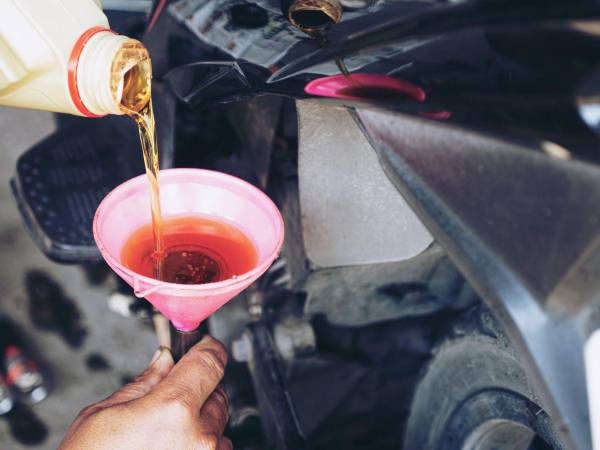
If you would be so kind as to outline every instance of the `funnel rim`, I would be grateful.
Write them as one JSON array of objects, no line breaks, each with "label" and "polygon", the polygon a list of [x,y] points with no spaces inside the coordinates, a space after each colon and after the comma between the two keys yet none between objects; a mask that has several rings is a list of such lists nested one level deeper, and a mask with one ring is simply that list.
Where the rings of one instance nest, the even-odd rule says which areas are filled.
[{"label": "funnel rim", "polygon": [[174,289],[179,291],[208,292],[212,295],[214,294],[230,292],[243,285],[249,280],[254,281],[265,272],[279,255],[284,241],[285,231],[283,218],[278,208],[269,196],[255,186],[237,177],[224,173],[205,169],[189,168],[173,168],[160,170],[159,175],[161,180],[166,177],[174,176],[178,174],[201,175],[228,180],[263,198],[270,209],[275,212],[276,228],[281,230],[273,251],[263,262],[252,269],[236,277],[212,283],[198,284],[180,284],[161,281],[138,273],[128,268],[115,258],[107,249],[100,235],[99,225],[105,209],[111,198],[122,194],[142,181],[146,182],[146,174],[142,174],[128,180],[111,190],[102,200],[96,210],[93,221],[93,233],[94,239],[103,257],[111,268],[117,268],[135,280],[142,281],[157,288],[151,291],[155,293],[165,289]]}]

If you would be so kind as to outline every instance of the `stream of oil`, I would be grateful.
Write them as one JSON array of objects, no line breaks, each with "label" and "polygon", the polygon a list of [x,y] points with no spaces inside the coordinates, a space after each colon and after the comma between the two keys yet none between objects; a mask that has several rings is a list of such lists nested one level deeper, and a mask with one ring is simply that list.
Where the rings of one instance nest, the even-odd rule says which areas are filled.
[{"label": "stream of oil", "polygon": [[153,236],[154,240],[155,278],[160,280],[163,279],[163,257],[164,253],[162,216],[160,200],[159,171],[159,160],[157,140],[155,130],[155,121],[151,99],[144,108],[138,113],[131,114],[138,127],[146,172],[150,186]]},{"label": "stream of oil", "polygon": [[363,87],[359,81],[354,77],[352,75],[348,69],[343,59],[341,58],[335,58],[335,63],[342,74],[346,78],[350,84],[349,89],[355,89],[359,90]]},{"label": "stream of oil", "polygon": [[146,173],[149,181],[151,200],[152,224],[154,243],[154,258],[156,262],[154,277],[159,280],[163,278],[163,259],[164,253],[162,216],[160,200],[159,173],[159,157],[155,122],[151,92],[151,61],[145,49],[134,45],[130,48],[125,49],[121,55],[125,64],[132,59],[136,62],[133,67],[129,67],[123,78],[123,90],[121,102],[121,109],[134,120],[138,127]]},{"label": "stream of oil", "polygon": [[342,74],[350,81],[354,83],[355,81],[352,77],[345,63],[342,58],[335,58],[335,63],[336,65],[339,69]]}]

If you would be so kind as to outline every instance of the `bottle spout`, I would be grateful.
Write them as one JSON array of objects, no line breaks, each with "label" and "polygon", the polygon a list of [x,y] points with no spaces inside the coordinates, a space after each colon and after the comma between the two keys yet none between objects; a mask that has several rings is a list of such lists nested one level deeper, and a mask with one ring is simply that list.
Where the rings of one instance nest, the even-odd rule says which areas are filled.
[{"label": "bottle spout", "polygon": [[87,110],[94,116],[99,116],[107,114],[130,114],[139,112],[149,103],[151,95],[151,63],[149,53],[142,43],[136,40],[107,31],[102,30],[92,36],[86,44],[78,60],[77,73],[77,86],[80,97]]},{"label": "bottle spout", "polygon": [[138,41],[130,40],[121,48],[115,57],[112,68],[113,80],[111,87],[114,96],[114,100],[118,103],[121,110],[127,114],[138,113],[151,101],[151,61],[147,49]]}]

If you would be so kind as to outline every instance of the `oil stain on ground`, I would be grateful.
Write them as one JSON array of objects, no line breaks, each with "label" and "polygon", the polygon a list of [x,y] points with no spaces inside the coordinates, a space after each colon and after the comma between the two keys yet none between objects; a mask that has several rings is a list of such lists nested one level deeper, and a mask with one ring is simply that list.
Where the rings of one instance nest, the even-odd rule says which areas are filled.
[{"label": "oil stain on ground", "polygon": [[42,271],[32,270],[25,275],[25,286],[28,296],[30,317],[34,325],[41,329],[55,332],[61,336],[70,346],[75,348],[80,347],[88,332],[82,324],[82,316],[75,302],[65,294],[59,283]]},{"label": "oil stain on ground", "polygon": [[128,384],[134,381],[135,377],[134,375],[130,374],[122,374],[121,377],[121,384],[124,385]]},{"label": "oil stain on ground", "polygon": [[110,269],[106,263],[102,262],[96,262],[94,263],[88,263],[81,265],[87,281],[90,285],[95,286],[101,285],[112,273]]},{"label": "oil stain on ground", "polygon": [[8,422],[11,433],[14,439],[23,445],[30,446],[38,445],[44,441],[48,434],[48,428],[34,413],[31,409],[24,405],[17,403],[10,412],[3,416]]},{"label": "oil stain on ground", "polygon": [[85,362],[86,366],[89,370],[94,372],[99,371],[105,371],[113,369],[109,362],[102,354],[94,352],[87,355]]}]

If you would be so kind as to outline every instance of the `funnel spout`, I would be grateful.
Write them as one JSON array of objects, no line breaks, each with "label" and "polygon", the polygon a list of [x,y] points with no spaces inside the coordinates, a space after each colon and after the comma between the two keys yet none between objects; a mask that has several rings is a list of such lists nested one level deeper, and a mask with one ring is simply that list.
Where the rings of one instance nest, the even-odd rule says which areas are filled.
[{"label": "funnel spout", "polygon": [[203,335],[200,331],[200,327],[191,331],[184,331],[176,329],[171,323],[171,352],[175,363],[178,362],[188,350],[201,340]]}]

